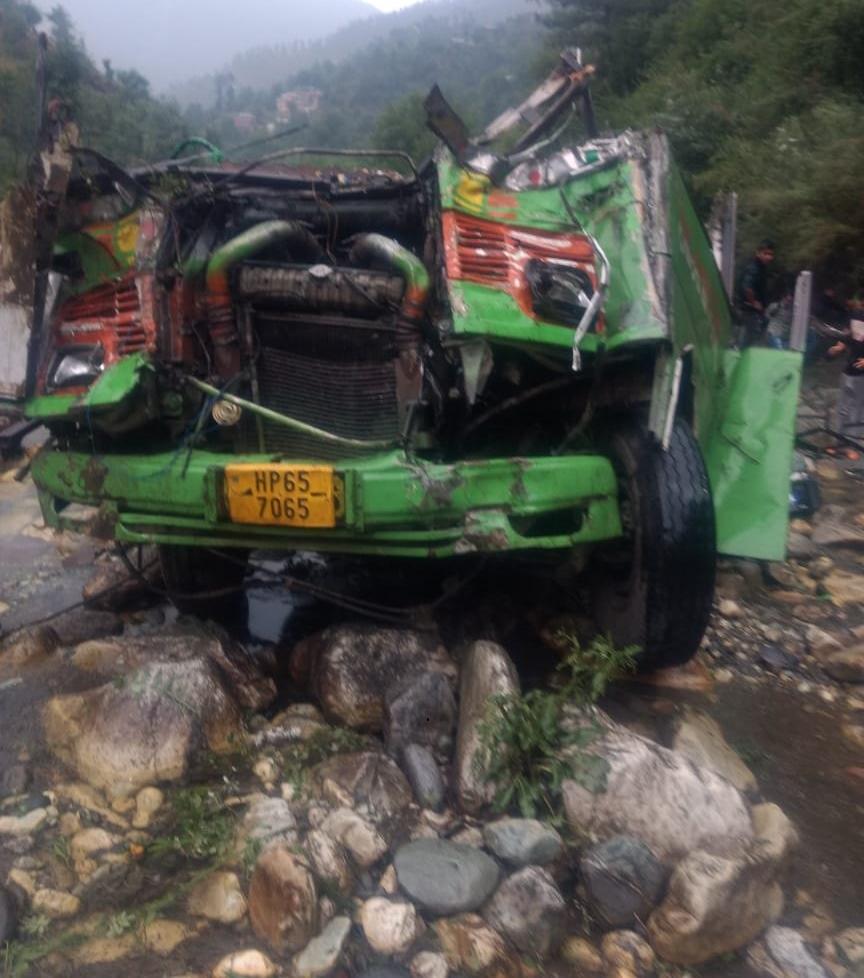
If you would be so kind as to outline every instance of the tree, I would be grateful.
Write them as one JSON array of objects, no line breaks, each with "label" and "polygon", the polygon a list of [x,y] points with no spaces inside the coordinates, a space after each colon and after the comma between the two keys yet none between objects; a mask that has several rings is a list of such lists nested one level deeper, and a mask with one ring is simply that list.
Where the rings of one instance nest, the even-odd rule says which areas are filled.
[{"label": "tree", "polygon": [[435,137],[425,125],[426,114],[423,105],[424,96],[419,93],[412,93],[386,107],[379,117],[372,141],[375,148],[402,150],[412,156],[416,162],[424,159],[430,155],[435,145]]}]

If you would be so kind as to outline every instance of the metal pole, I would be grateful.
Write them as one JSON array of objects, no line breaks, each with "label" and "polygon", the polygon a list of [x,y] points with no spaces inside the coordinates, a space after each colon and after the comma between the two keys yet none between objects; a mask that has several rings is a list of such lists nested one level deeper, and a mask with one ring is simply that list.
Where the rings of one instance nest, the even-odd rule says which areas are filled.
[{"label": "metal pole", "polygon": [[812,272],[804,271],[799,274],[796,282],[790,339],[790,349],[801,352],[805,349],[811,311],[812,289]]},{"label": "metal pole", "polygon": [[723,248],[721,270],[721,274],[727,294],[731,300],[734,290],[735,259],[737,240],[737,212],[738,198],[737,193],[732,192],[727,195],[723,215]]},{"label": "metal pole", "polygon": [[731,299],[733,295],[737,226],[737,193],[724,193],[716,196],[708,228],[709,236],[716,264],[720,273],[727,296]]}]

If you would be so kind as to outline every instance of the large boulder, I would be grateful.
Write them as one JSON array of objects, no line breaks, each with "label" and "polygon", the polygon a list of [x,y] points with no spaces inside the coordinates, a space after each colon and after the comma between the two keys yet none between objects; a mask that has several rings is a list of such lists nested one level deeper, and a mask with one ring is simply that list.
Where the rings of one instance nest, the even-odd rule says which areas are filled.
[{"label": "large boulder", "polygon": [[191,757],[200,748],[222,753],[237,745],[242,732],[239,710],[225,688],[221,677],[209,660],[191,659],[179,662],[155,662],[144,665],[121,679],[82,693],[54,697],[43,706],[42,719],[46,742],[56,755],[92,785],[116,795],[129,794],[155,782],[180,780],[186,773]]},{"label": "large boulder", "polygon": [[755,838],[748,844],[728,847],[725,852],[700,849],[689,853],[678,865],[672,874],[665,899],[650,918],[648,928],[651,944],[660,957],[674,964],[695,965],[747,945],[779,917],[783,907],[783,895],[778,881],[788,854],[797,841],[795,832],[785,815],[774,804],[764,804],[754,809]]},{"label": "large boulder", "polygon": [[396,763],[386,755],[373,752],[361,752],[337,755],[316,765],[311,772],[311,780],[321,797],[335,805],[359,809],[375,818],[386,818],[396,815],[412,803],[412,792],[408,782]]},{"label": "large boulder", "polygon": [[284,846],[274,846],[264,852],[256,864],[250,884],[248,903],[251,923],[255,934],[270,945],[277,952],[298,951],[305,947],[318,930],[318,898],[314,879],[305,865]]},{"label": "large boulder", "polygon": [[503,934],[523,953],[545,957],[557,948],[563,938],[567,915],[566,904],[555,882],[545,869],[529,865],[515,873],[503,882],[483,910],[483,916],[490,925]]},{"label": "large boulder", "polygon": [[479,849],[439,839],[419,839],[402,846],[395,854],[394,864],[400,888],[413,900],[431,912],[445,915],[461,913],[479,908],[494,891],[499,881],[499,870],[493,859]]},{"label": "large boulder", "polygon": [[617,835],[629,835],[640,839],[663,861],[673,861],[693,850],[722,843],[746,843],[753,840],[753,828],[747,804],[741,793],[732,784],[709,769],[698,766],[687,757],[613,725],[601,717],[587,722],[601,725],[601,732],[584,750],[602,759],[607,770],[605,787],[600,790],[573,780],[564,780],[562,792],[568,822],[576,834],[603,841]]},{"label": "large boulder", "polygon": [[331,627],[298,643],[292,653],[292,673],[296,678],[305,679],[328,719],[359,730],[380,731],[385,725],[385,695],[395,678],[401,679],[427,671],[454,674],[456,667],[435,635],[408,630],[383,628],[362,624],[349,624]]},{"label": "large boulder", "polygon": [[482,726],[494,697],[518,694],[520,690],[519,678],[514,664],[502,647],[490,641],[477,641],[469,647],[462,663],[460,678],[460,701],[455,764],[455,780],[458,799],[463,811],[475,814],[494,800],[497,787],[489,776],[487,751],[482,738]]},{"label": "large boulder", "polygon": [[213,625],[189,624],[162,630],[156,635],[144,635],[102,639],[83,642],[76,647],[71,660],[77,668],[108,678],[116,678],[153,661],[184,662],[195,659],[209,659],[216,667],[225,684],[242,708],[257,711],[265,708],[276,698],[276,686],[273,679],[265,675],[247,650]]}]

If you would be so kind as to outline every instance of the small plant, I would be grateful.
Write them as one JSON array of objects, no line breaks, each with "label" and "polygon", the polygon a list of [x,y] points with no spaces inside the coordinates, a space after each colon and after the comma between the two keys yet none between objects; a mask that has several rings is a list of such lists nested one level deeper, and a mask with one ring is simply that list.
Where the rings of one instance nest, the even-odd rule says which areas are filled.
[{"label": "small plant", "polygon": [[263,848],[264,840],[253,838],[246,838],[240,859],[242,869],[244,876],[248,879],[252,873]]},{"label": "small plant", "polygon": [[233,840],[235,822],[217,794],[208,788],[190,788],[179,791],[171,800],[172,824],[169,832],[151,843],[149,849],[152,854],[158,855],[168,853],[178,854],[195,861],[220,860],[227,852]]},{"label": "small plant", "polygon": [[52,845],[52,851],[54,856],[67,868],[71,868],[73,861],[69,838],[65,836],[58,836],[54,841]]},{"label": "small plant", "polygon": [[561,788],[565,779],[575,780],[595,793],[605,789],[608,764],[604,759],[585,749],[602,733],[599,725],[589,721],[577,724],[565,720],[564,707],[572,704],[587,705],[596,702],[614,677],[634,668],[636,648],[616,649],[607,638],[596,638],[586,650],[573,637],[563,633],[556,636],[569,650],[559,669],[558,684],[551,690],[534,690],[523,696],[507,695],[494,698],[480,727],[481,750],[476,762],[487,778],[498,786],[492,806],[500,813],[515,809],[524,817],[542,817],[551,822],[561,822]]},{"label": "small plant", "polygon": [[111,915],[107,918],[105,926],[105,933],[107,937],[114,938],[120,937],[137,929],[138,925],[138,918],[133,912],[123,910]]},{"label": "small plant", "polygon": [[44,937],[50,928],[51,922],[50,918],[43,914],[30,914],[23,919],[21,923],[21,931],[24,936],[31,940],[38,940]]},{"label": "small plant", "polygon": [[283,754],[285,780],[293,785],[298,792],[303,788],[306,772],[309,768],[334,755],[360,751],[368,749],[370,744],[369,739],[347,728],[327,727],[315,732],[306,740],[290,744]]}]

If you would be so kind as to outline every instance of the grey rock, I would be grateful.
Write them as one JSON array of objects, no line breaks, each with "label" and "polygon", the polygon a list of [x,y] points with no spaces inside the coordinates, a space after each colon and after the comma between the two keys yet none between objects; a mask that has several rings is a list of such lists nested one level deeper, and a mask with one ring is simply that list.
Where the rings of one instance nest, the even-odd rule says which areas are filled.
[{"label": "grey rock", "polygon": [[759,662],[766,668],[774,672],[787,671],[792,671],[798,668],[798,662],[797,658],[776,645],[767,644],[761,646],[758,653]]},{"label": "grey rock", "polygon": [[591,908],[597,918],[610,928],[625,928],[633,926],[639,920],[646,920],[648,914],[661,899],[667,875],[663,866],[641,840],[627,836],[619,836],[590,848],[581,859],[580,866]]},{"label": "grey rock", "polygon": [[794,559],[806,561],[812,557],[817,553],[817,548],[809,537],[794,531],[790,531],[788,538],[787,549],[788,556]]},{"label": "grey rock", "polygon": [[284,842],[292,844],[296,841],[296,821],[288,802],[281,798],[262,796],[252,802],[243,819],[242,834],[244,838],[254,840],[265,845],[275,842]]},{"label": "grey rock", "polygon": [[585,749],[604,760],[608,766],[605,790],[596,791],[576,781],[565,780],[561,787],[568,821],[573,831],[581,835],[590,834],[600,842],[618,835],[631,835],[643,840],[661,861],[673,863],[692,850],[707,846],[747,843],[753,839],[753,826],[746,800],[735,787],[712,771],[697,766],[684,756],[611,724],[608,718],[592,716],[580,721],[610,726]]},{"label": "grey rock", "polygon": [[351,921],[349,917],[338,916],[328,923],[317,937],[313,938],[305,948],[295,957],[293,971],[297,978],[321,978],[332,970],[338,962],[346,940],[351,930]]},{"label": "grey rock", "polygon": [[394,753],[407,744],[418,744],[442,755],[448,755],[452,745],[457,712],[455,699],[448,678],[440,672],[424,672],[415,676],[411,675],[401,678],[388,689],[385,699],[385,728],[388,747]]},{"label": "grey rock", "polygon": [[18,905],[10,893],[0,886],[0,949],[7,942],[13,940],[17,932],[18,922]]},{"label": "grey rock", "polygon": [[492,858],[478,849],[435,839],[420,839],[404,845],[396,852],[394,863],[399,884],[410,898],[432,912],[447,915],[475,910],[482,905],[494,890],[499,880],[499,868]]},{"label": "grey rock", "polygon": [[22,764],[12,764],[1,773],[0,778],[0,797],[4,797],[12,795],[19,795],[26,791],[30,781],[30,773],[27,767]]},{"label": "grey rock", "polygon": [[456,790],[460,806],[464,812],[477,813],[494,799],[497,787],[490,777],[481,731],[490,703],[494,697],[518,694],[520,690],[519,679],[515,666],[503,648],[490,641],[478,641],[471,645],[463,659],[460,677],[460,701],[455,768]]},{"label": "grey rock", "polygon": [[557,948],[564,936],[567,915],[566,904],[554,881],[547,871],[538,867],[529,866],[518,871],[503,882],[483,911],[483,917],[491,926],[502,933],[526,954],[534,954],[544,957]]},{"label": "grey rock", "polygon": [[484,830],[484,841],[488,848],[501,859],[518,867],[530,865],[544,865],[557,859],[563,850],[563,843],[558,831],[537,820],[531,819],[505,818],[487,825]]},{"label": "grey rock", "polygon": [[96,610],[80,607],[64,613],[51,622],[62,646],[74,646],[86,641],[99,639],[119,635],[123,630],[123,621],[116,613]]},{"label": "grey rock", "polygon": [[443,808],[445,788],[441,773],[431,751],[425,747],[415,744],[407,744],[401,752],[402,769],[407,777],[418,803],[423,807],[437,812]]},{"label": "grey rock", "polygon": [[756,964],[758,970],[762,970],[767,965],[766,973],[781,974],[785,978],[828,978],[828,973],[821,963],[817,961],[807,948],[801,935],[790,927],[772,926],[765,932],[763,940],[768,960],[763,959],[760,963],[759,956],[751,959],[751,963]]}]

